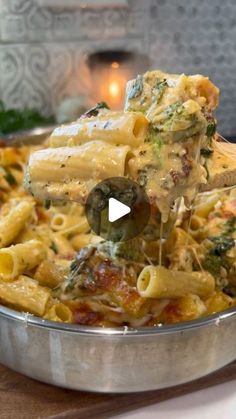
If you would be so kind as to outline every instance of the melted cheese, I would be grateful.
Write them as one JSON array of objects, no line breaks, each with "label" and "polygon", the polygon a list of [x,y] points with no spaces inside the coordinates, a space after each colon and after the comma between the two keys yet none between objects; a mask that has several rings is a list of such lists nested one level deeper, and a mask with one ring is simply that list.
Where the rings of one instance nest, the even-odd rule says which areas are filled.
[{"label": "melted cheese", "polygon": [[152,204],[157,205],[162,215],[162,220],[166,222],[176,199],[181,196],[185,197],[185,202],[189,205],[195,196],[201,183],[206,183],[206,171],[200,163],[200,148],[209,142],[206,134],[209,117],[213,120],[211,113],[218,103],[218,89],[205,77],[199,75],[193,76],[164,74],[158,70],[146,73],[129,82],[127,86],[126,103],[126,111],[142,111],[150,122],[149,135],[144,144],[134,151],[134,157],[129,160],[130,175],[144,186]]}]

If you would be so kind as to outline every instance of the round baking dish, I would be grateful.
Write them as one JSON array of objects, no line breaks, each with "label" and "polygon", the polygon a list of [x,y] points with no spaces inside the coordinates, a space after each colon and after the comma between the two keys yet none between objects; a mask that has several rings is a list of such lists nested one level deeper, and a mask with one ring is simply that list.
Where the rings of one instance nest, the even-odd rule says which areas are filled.
[{"label": "round baking dish", "polygon": [[36,317],[0,306],[0,362],[14,370],[43,382],[71,389],[109,393],[120,393],[146,391],[172,386],[193,380],[208,374],[224,366],[236,358],[236,307],[227,310],[201,319],[178,324],[159,327],[150,327],[134,329],[128,328],[102,328],[71,325],[47,321]]}]

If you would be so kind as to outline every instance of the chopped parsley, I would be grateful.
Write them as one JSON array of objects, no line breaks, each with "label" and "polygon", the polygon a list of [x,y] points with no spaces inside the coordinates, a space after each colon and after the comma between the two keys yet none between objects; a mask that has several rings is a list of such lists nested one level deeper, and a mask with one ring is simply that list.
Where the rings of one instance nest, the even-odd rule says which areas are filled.
[{"label": "chopped parsley", "polygon": [[202,148],[200,152],[200,153],[203,157],[208,158],[212,155],[213,152],[214,151],[208,148]]},{"label": "chopped parsley", "polygon": [[227,221],[225,224],[225,230],[226,230],[224,234],[231,234],[235,232],[236,230],[236,225],[235,227],[236,221],[236,216],[234,216],[228,220]]},{"label": "chopped parsley", "polygon": [[133,84],[128,94],[128,100],[133,99],[141,95],[141,94],[143,90],[143,77],[142,75],[138,75]]},{"label": "chopped parsley", "polygon": [[5,173],[4,177],[6,181],[7,181],[10,186],[16,186],[17,184],[17,182],[15,178],[11,172],[6,170],[5,168]]},{"label": "chopped parsley", "polygon": [[75,272],[78,270],[79,265],[76,259],[74,260],[73,260],[70,266],[70,272],[74,273]]},{"label": "chopped parsley", "polygon": [[162,97],[166,88],[168,85],[166,79],[158,80],[155,86],[154,87],[153,92],[155,96],[154,97],[154,98],[156,101],[158,103]]},{"label": "chopped parsley", "polygon": [[177,114],[179,115],[183,112],[184,108],[181,102],[178,101],[166,107],[164,111],[167,117],[172,118],[176,116]]},{"label": "chopped parsley", "polygon": [[224,256],[219,256],[212,254],[207,254],[202,264],[203,269],[209,272],[216,278],[220,277],[221,271],[221,267],[225,268],[227,271],[229,268],[229,263],[226,257]]},{"label": "chopped parsley", "polygon": [[45,209],[49,209],[51,205],[51,201],[49,200],[45,200],[44,205]]},{"label": "chopped parsley", "polygon": [[207,137],[211,137],[215,134],[216,130],[216,123],[214,122],[210,122],[207,126],[206,133]]},{"label": "chopped parsley", "polygon": [[159,160],[161,156],[162,140],[160,137],[157,137],[155,140],[153,146],[154,144],[154,147],[155,153]]},{"label": "chopped parsley", "polygon": [[145,142],[150,142],[155,143],[157,135],[159,132],[158,128],[155,127],[151,124],[150,123],[147,135],[145,139]]},{"label": "chopped parsley", "polygon": [[222,235],[222,236],[213,237],[209,238],[214,244],[215,245],[210,251],[211,254],[217,256],[221,256],[226,253],[226,251],[230,250],[234,245],[235,244],[234,239],[230,238],[231,237],[226,237]]},{"label": "chopped parsley", "polygon": [[52,241],[50,248],[50,249],[54,251],[55,254],[58,254],[58,249],[54,241]]}]

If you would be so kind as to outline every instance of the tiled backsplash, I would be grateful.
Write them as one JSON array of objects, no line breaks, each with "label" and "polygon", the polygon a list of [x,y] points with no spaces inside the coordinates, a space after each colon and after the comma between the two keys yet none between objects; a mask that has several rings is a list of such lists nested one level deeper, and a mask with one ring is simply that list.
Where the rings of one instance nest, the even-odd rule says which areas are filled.
[{"label": "tiled backsplash", "polygon": [[52,112],[60,101],[68,95],[85,94],[91,89],[88,70],[85,64],[87,54],[98,50],[109,49],[122,49],[143,52],[150,56],[153,68],[157,67],[170,72],[202,73],[209,75],[221,89],[221,102],[218,114],[221,132],[225,135],[236,135],[235,109],[236,105],[236,0],[230,0],[175,0],[127,0],[128,8],[93,9],[76,7],[72,9],[54,9],[40,8],[38,0],[0,0],[0,95],[7,107],[35,107],[47,113]]}]

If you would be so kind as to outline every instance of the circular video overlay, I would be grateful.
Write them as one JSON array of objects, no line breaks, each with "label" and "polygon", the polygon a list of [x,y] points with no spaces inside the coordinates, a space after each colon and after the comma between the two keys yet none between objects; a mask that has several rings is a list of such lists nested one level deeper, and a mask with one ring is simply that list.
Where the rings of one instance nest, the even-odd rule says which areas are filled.
[{"label": "circular video overlay", "polygon": [[85,207],[86,216],[89,224],[93,232],[107,240],[114,241],[127,241],[139,235],[148,223],[150,215],[150,204],[147,196],[143,189],[136,183],[124,177],[113,177],[105,180],[97,184],[92,190],[88,196]]}]

